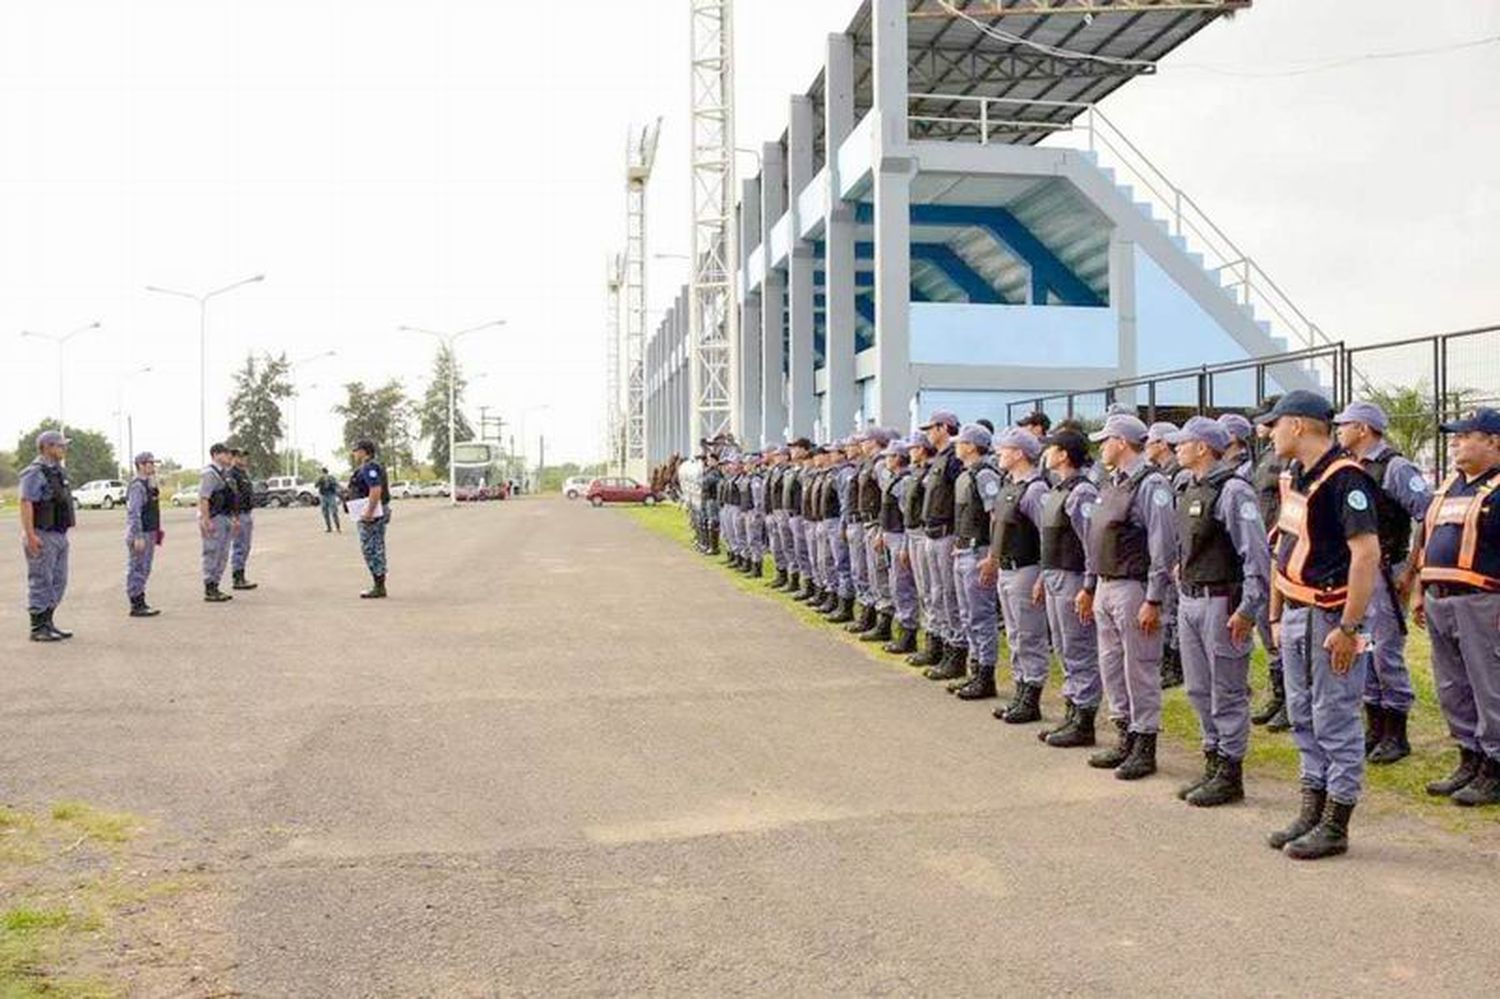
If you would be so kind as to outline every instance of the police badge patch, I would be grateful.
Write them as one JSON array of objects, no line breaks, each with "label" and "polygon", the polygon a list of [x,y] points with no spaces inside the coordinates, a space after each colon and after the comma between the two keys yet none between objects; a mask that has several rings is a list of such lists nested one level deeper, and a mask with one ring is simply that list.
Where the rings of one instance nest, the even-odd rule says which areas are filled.
[{"label": "police badge patch", "polygon": [[1350,508],[1362,512],[1369,509],[1369,500],[1365,493],[1361,490],[1353,490],[1348,494],[1347,501]]}]

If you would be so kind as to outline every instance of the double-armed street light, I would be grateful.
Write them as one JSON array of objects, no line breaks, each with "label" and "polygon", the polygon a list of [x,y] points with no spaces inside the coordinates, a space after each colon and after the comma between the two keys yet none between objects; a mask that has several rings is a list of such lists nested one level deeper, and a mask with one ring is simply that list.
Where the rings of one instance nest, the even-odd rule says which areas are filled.
[{"label": "double-armed street light", "polygon": [[454,462],[456,403],[456,373],[457,361],[454,347],[458,339],[475,332],[505,325],[506,320],[494,320],[468,328],[451,332],[443,332],[407,325],[399,326],[397,331],[427,335],[436,338],[445,349],[448,356],[448,450],[450,505],[458,504]]},{"label": "double-armed street light", "polygon": [[101,322],[96,321],[62,334],[52,334],[23,329],[20,336],[46,340],[56,344],[58,352],[58,413],[59,431],[66,436],[66,427],[64,411],[65,396],[64,391],[64,381],[66,368],[64,356],[64,349],[67,343],[79,334],[102,326]]}]

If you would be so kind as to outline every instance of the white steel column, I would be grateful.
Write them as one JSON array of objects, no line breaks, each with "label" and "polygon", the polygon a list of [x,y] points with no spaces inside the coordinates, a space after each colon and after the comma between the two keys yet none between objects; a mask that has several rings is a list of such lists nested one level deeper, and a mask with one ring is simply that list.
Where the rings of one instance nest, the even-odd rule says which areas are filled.
[{"label": "white steel column", "polygon": [[627,148],[627,247],[625,265],[625,358],[627,402],[625,412],[625,474],[643,482],[647,472],[646,437],[644,341],[647,312],[646,294],[646,192],[654,163],[660,126],[660,120],[655,124],[632,136]]},{"label": "white steel column", "polygon": [[763,143],[762,148],[762,169],[760,191],[762,251],[766,266],[761,291],[761,309],[762,327],[761,346],[762,436],[769,440],[780,440],[787,428],[787,390],[784,373],[787,281],[785,272],[771,266],[771,232],[786,210],[785,184],[786,166],[780,143]]},{"label": "white steel column", "polygon": [[791,97],[788,134],[787,195],[791,220],[789,274],[790,348],[788,362],[787,395],[790,425],[794,436],[811,435],[817,415],[814,394],[814,272],[816,261],[812,246],[799,238],[800,224],[795,207],[798,193],[812,180],[813,154],[813,103],[804,94]]},{"label": "white steel column", "polygon": [[624,395],[621,311],[623,303],[624,267],[622,254],[614,254],[607,260],[606,286],[607,290],[606,319],[606,382],[607,403],[606,424],[606,460],[608,472],[613,475],[622,475],[624,468]]},{"label": "white steel column", "polygon": [[908,3],[904,0],[872,0],[874,105],[871,113],[878,116],[878,146],[873,188],[874,216],[876,333],[874,411],[864,416],[885,425],[906,426],[912,392],[910,361],[910,189],[914,166],[909,147],[908,127]]},{"label": "white steel column", "polygon": [[[762,423],[762,343],[763,329],[760,292],[748,290],[741,303],[740,346],[737,365],[740,372],[739,390],[737,394],[738,423],[747,441],[759,440],[762,445],[771,440]],[[743,180],[738,214],[739,260],[747,260],[751,252],[761,241],[761,218],[760,179]]]},{"label": "white steel column", "polygon": [[690,267],[691,379],[695,421],[694,437],[709,437],[726,430],[740,433],[733,404],[737,391],[736,353],[739,345],[739,315],[735,304],[738,248],[734,230],[734,161],[733,6],[731,0],[691,0],[691,92],[692,115],[691,174],[693,214]]},{"label": "white steel column", "polygon": [[856,408],[855,353],[856,312],[855,259],[856,224],[853,207],[837,197],[841,188],[837,175],[837,152],[854,128],[854,40],[842,33],[828,35],[826,52],[825,95],[826,155],[830,187],[825,224],[826,364],[828,425],[833,436],[842,435],[854,429]]}]

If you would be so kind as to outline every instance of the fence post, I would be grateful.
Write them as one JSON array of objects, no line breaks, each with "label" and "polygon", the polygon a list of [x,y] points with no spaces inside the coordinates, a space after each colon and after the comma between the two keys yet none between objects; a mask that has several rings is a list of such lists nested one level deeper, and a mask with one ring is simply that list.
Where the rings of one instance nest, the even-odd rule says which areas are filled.
[{"label": "fence post", "polygon": [[1443,436],[1439,426],[1444,421],[1447,396],[1447,337],[1440,335],[1433,340],[1433,375],[1435,414],[1436,420],[1433,426],[1434,442],[1434,463],[1439,480],[1447,474],[1447,450],[1443,445]]},{"label": "fence post", "polygon": [[1207,374],[1205,365],[1197,376],[1197,397],[1198,395],[1197,407],[1198,415],[1203,415],[1205,408],[1206,388]]}]

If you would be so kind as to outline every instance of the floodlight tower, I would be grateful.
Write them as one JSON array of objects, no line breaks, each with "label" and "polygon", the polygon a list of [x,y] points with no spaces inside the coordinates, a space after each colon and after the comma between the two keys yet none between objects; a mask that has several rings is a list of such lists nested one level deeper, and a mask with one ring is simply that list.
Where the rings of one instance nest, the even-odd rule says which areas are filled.
[{"label": "floodlight tower", "polygon": [[625,474],[641,482],[647,481],[647,460],[645,399],[646,255],[647,216],[646,194],[656,155],[661,121],[659,117],[655,123],[630,136],[627,146],[626,184],[627,188],[627,242],[625,258],[625,327],[624,348],[626,399],[624,418],[625,430]]},{"label": "floodlight tower", "polygon": [[738,251],[734,220],[734,153],[733,0],[689,0],[691,23],[691,182],[693,202],[689,304],[690,394],[690,443],[724,432],[742,433],[736,422],[738,323],[737,295]]},{"label": "floodlight tower", "polygon": [[623,423],[624,405],[623,391],[621,338],[622,328],[620,320],[624,282],[624,261],[621,254],[612,254],[606,262],[607,313],[606,318],[606,457],[608,472],[616,476],[625,475]]}]

